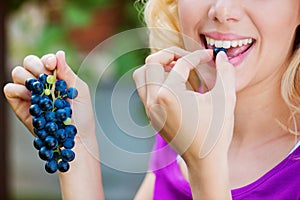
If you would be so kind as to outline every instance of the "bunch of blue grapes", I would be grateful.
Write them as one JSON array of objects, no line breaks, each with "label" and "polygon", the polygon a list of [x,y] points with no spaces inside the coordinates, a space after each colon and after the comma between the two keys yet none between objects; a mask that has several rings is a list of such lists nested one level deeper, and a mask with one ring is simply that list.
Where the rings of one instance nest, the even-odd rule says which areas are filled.
[{"label": "bunch of blue grapes", "polygon": [[63,80],[56,80],[56,72],[52,75],[42,74],[37,78],[30,78],[26,80],[25,85],[32,95],[30,100],[31,104],[29,111],[32,116],[32,123],[34,128],[34,132],[36,136],[33,143],[34,147],[38,150],[38,154],[41,159],[45,161],[45,170],[49,173],[54,173],[58,170],[64,172],[68,171],[70,167],[69,162],[73,161],[75,157],[74,151],[72,150],[75,145],[74,139],[77,133],[77,130],[75,126],[71,124],[72,112],[68,99],[73,99],[77,97],[78,93],[77,89],[72,87],[67,88],[67,83]]}]

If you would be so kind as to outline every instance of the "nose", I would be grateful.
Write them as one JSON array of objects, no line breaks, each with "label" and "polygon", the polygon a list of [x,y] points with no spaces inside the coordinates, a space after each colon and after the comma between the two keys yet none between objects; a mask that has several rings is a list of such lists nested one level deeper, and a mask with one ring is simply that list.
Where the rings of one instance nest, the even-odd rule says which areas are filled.
[{"label": "nose", "polygon": [[240,4],[240,0],[215,0],[212,4],[210,8],[208,13],[208,17],[212,20],[221,23],[235,22],[239,21],[242,16],[242,5]]}]

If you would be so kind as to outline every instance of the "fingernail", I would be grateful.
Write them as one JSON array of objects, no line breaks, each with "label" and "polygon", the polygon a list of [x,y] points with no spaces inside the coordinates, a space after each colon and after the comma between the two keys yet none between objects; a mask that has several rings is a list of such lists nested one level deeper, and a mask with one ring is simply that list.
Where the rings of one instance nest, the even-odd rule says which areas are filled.
[{"label": "fingernail", "polygon": [[46,67],[53,66],[57,65],[56,64],[56,57],[54,56],[49,56],[51,57],[47,58],[46,63]]},{"label": "fingernail", "polygon": [[223,60],[228,62],[228,58],[225,52],[221,51],[217,54],[217,57],[219,57]]},{"label": "fingernail", "polygon": [[212,57],[213,55],[213,51],[210,49],[205,49],[204,52],[206,52],[208,56]]}]

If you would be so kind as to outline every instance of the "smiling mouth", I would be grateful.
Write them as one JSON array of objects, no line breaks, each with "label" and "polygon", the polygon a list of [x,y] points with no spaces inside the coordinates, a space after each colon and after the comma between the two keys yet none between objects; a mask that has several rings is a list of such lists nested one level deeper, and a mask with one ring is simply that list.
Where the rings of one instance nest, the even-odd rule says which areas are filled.
[{"label": "smiling mouth", "polygon": [[256,39],[250,38],[238,40],[218,40],[211,38],[207,36],[201,35],[201,39],[206,49],[223,48],[225,48],[229,59],[232,59],[241,55],[248,51],[254,44]]}]

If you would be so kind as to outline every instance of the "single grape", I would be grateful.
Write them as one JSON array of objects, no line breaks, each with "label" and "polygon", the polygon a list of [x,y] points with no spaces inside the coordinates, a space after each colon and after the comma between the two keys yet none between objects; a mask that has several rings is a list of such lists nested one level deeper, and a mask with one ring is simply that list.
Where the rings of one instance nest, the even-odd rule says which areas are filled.
[{"label": "single grape", "polygon": [[216,58],[217,54],[221,51],[225,52],[226,54],[226,49],[224,48],[214,48],[213,51],[214,58]]},{"label": "single grape", "polygon": [[64,149],[62,150],[61,151],[61,155],[63,160],[66,161],[70,162],[74,160],[75,156],[75,154],[72,150],[68,149]]},{"label": "single grape", "polygon": [[30,91],[32,91],[33,85],[33,83],[37,80],[33,78],[28,78],[25,82],[25,87]]},{"label": "single grape", "polygon": [[47,148],[46,146],[42,146],[39,151],[39,157],[43,160],[47,161],[52,159],[54,152],[53,154],[53,150],[47,149]]},{"label": "single grape", "polygon": [[63,80],[57,80],[55,84],[55,89],[58,91],[62,91],[66,90],[67,86],[67,83]]},{"label": "single grape", "polygon": [[35,81],[32,85],[32,93],[35,94],[42,94],[43,90],[44,89],[43,84],[38,81]]},{"label": "single grape", "polygon": [[42,114],[42,110],[40,109],[39,105],[35,104],[32,104],[29,109],[29,113],[33,116],[37,116],[36,117],[41,115]]},{"label": "single grape", "polygon": [[54,103],[54,107],[58,109],[64,108],[65,105],[64,100],[60,99],[56,99]]},{"label": "single grape", "polygon": [[66,111],[67,117],[71,118],[72,116],[72,111],[70,107],[65,107],[64,110]]},{"label": "single grape", "polygon": [[74,99],[78,96],[78,92],[76,88],[70,87],[67,91],[67,97],[70,99]]},{"label": "single grape", "polygon": [[44,128],[46,123],[46,121],[44,117],[33,117],[32,119],[32,123],[35,128],[39,130]]},{"label": "single grape", "polygon": [[40,101],[39,105],[42,110],[44,111],[48,111],[52,109],[53,108],[53,104],[51,98],[50,100],[47,96],[43,96]]},{"label": "single grape", "polygon": [[45,131],[50,135],[55,135],[55,134],[58,129],[58,127],[56,123],[54,122],[49,122],[47,123],[46,123],[45,127]]},{"label": "single grape", "polygon": [[43,145],[44,147],[44,142],[42,141],[43,140],[38,137],[37,136],[34,140],[33,144],[36,149],[39,150],[40,150]]},{"label": "single grape", "polygon": [[38,138],[41,138],[39,139],[43,140],[48,136],[47,132],[43,129],[39,130],[35,128],[34,127],[34,132]]},{"label": "single grape", "polygon": [[77,133],[77,128],[73,125],[69,125],[65,127],[65,130],[67,134],[73,137],[75,137],[75,136]]},{"label": "single grape", "polygon": [[58,145],[58,141],[52,136],[47,136],[44,141],[45,146],[49,149],[53,149],[52,150],[56,149]]},{"label": "single grape", "polygon": [[43,84],[45,85],[46,84],[46,80],[48,75],[46,74],[40,74],[38,78],[38,82],[39,81]]},{"label": "single grape", "polygon": [[30,99],[31,104],[38,104],[40,100],[40,95],[34,94],[33,94]]},{"label": "single grape", "polygon": [[70,138],[68,137],[63,143],[63,147],[66,149],[72,149],[75,145],[75,143],[74,138]]},{"label": "single grape", "polygon": [[62,143],[66,140],[67,136],[67,134],[66,134],[64,129],[59,129],[56,133],[56,137],[59,142]]},{"label": "single grape", "polygon": [[47,111],[45,114],[45,118],[47,122],[51,122],[55,121],[56,117],[55,119],[55,113],[51,111]]},{"label": "single grape", "polygon": [[57,161],[53,159],[51,160],[46,162],[45,165],[45,169],[48,173],[52,173],[51,174],[56,172],[58,168]]},{"label": "single grape", "polygon": [[63,161],[63,160],[59,162],[58,165],[58,170],[61,172],[65,172],[69,170],[69,166],[70,167],[68,162],[67,161]]},{"label": "single grape", "polygon": [[58,109],[55,114],[55,115],[57,119],[58,120],[63,122],[64,121],[67,119],[67,114],[65,110],[63,109]]}]

